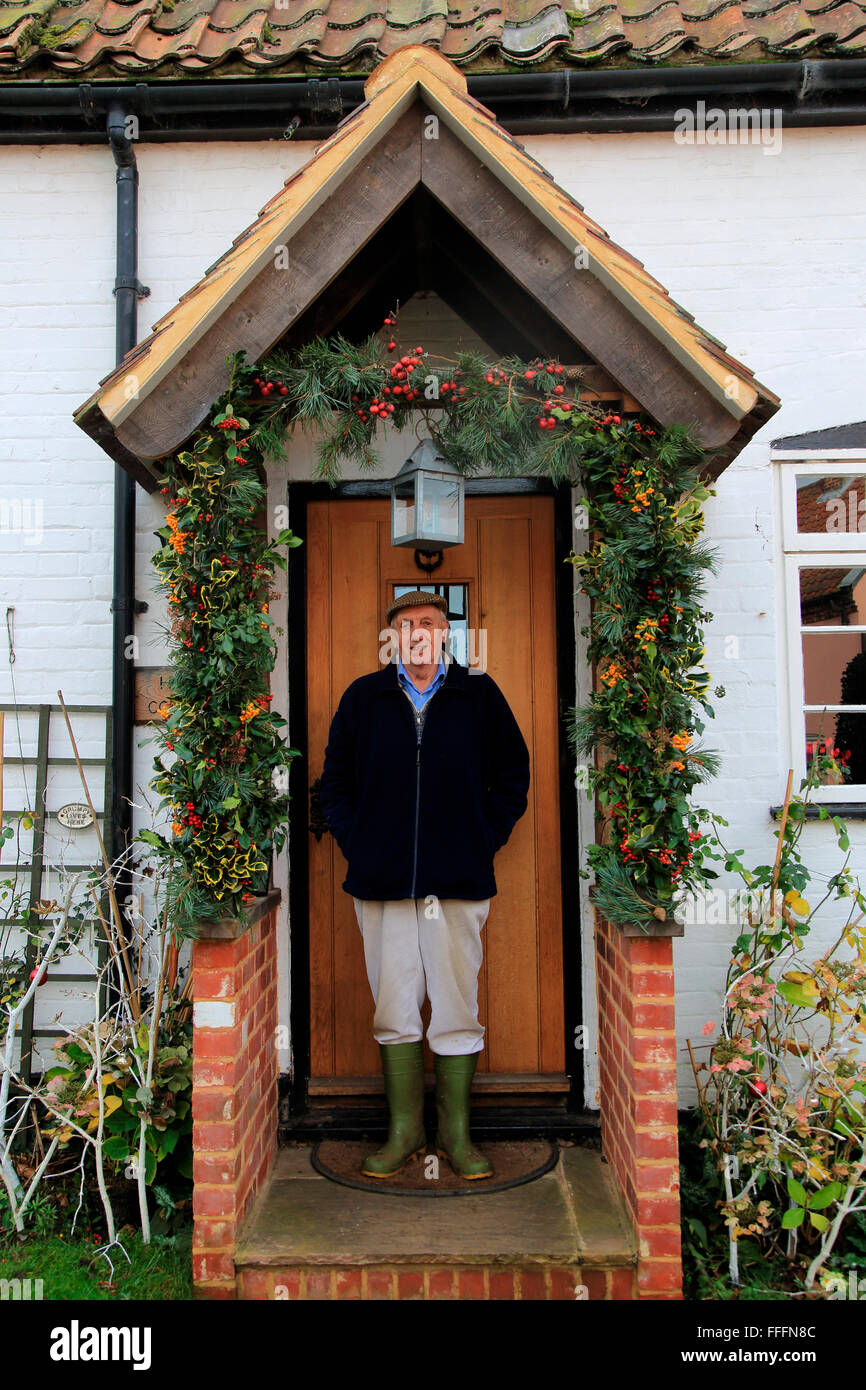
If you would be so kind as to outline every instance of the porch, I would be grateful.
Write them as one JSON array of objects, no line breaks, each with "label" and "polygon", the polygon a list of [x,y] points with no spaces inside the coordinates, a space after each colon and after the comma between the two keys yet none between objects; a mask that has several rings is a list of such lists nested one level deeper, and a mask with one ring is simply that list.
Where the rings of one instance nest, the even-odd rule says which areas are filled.
[{"label": "porch", "polygon": [[194,1214],[193,1270],[199,1296],[222,1299],[612,1299],[681,1297],[681,1281],[672,936],[633,937],[596,917],[602,1149],[562,1144],[556,1167],[534,1181],[502,1192],[435,1199],[357,1191],[321,1176],[311,1167],[308,1143],[278,1148],[279,1036],[275,963],[279,890],[250,906],[245,917],[209,926],[193,946],[194,1048],[193,1080]]},{"label": "porch", "polygon": [[235,1258],[239,1300],[564,1300],[629,1299],[635,1296],[637,1249],[625,1207],[619,1197],[608,1165],[597,1150],[578,1146],[562,1147],[555,1168],[534,1181],[499,1193],[424,1200],[411,1196],[362,1192],[334,1183],[313,1169],[309,1144],[280,1149],[266,1184],[239,1235]]}]

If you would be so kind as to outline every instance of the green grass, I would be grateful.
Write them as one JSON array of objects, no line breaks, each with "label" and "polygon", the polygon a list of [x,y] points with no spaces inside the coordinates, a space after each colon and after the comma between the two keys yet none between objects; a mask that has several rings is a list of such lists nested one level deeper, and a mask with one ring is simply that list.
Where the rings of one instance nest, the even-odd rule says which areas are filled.
[{"label": "green grass", "polygon": [[104,1244],[102,1237],[71,1237],[62,1234],[32,1235],[22,1242],[8,1237],[0,1241],[0,1279],[42,1279],[44,1300],[122,1301],[139,1300],[188,1300],[193,1298],[190,1255],[191,1225],[173,1236],[154,1235],[149,1246],[143,1245],[140,1233],[128,1227],[119,1232],[118,1239],[129,1258],[129,1262],[117,1245],[107,1252],[115,1269],[113,1275],[107,1257],[96,1253]]}]

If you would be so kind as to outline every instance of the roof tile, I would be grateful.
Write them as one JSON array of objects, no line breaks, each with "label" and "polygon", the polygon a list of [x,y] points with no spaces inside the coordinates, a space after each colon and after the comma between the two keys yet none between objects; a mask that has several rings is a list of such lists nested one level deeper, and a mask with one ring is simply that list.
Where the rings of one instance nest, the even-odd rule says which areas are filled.
[{"label": "roof tile", "polygon": [[118,73],[149,71],[160,77],[180,69],[236,75],[271,70],[288,75],[314,67],[367,70],[408,44],[424,44],[462,66],[481,63],[488,68],[553,62],[577,64],[655,60],[678,62],[736,58],[750,50],[750,56],[780,59],[805,53],[850,57],[866,51],[866,0],[707,0],[577,0],[551,4],[551,0],[172,0],[27,0],[22,4],[0,0],[0,79],[69,73],[109,78]]}]

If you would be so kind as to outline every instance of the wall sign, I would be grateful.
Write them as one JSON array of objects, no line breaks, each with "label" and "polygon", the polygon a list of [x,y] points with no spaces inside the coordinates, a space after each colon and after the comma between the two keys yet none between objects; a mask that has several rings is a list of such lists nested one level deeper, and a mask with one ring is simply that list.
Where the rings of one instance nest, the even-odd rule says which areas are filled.
[{"label": "wall sign", "polygon": [[171,672],[170,668],[144,668],[140,667],[135,669],[134,690],[134,723],[145,724],[152,722],[163,722],[165,717],[160,711],[160,707],[171,699],[169,683]]},{"label": "wall sign", "polygon": [[89,807],[82,803],[70,803],[60,808],[57,813],[57,819],[64,826],[68,828],[83,828],[92,824],[94,819]]}]

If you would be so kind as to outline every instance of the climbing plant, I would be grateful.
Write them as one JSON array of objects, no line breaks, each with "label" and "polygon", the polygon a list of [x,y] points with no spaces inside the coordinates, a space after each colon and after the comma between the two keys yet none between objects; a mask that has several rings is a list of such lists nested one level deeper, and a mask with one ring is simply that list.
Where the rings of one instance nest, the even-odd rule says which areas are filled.
[{"label": "climbing plant", "polygon": [[570,711],[567,735],[586,768],[586,788],[597,793],[601,833],[589,852],[598,906],[612,921],[647,923],[670,914],[677,892],[700,887],[713,875],[699,825],[708,813],[691,807],[690,793],[717,768],[714,756],[700,747],[709,678],[703,667],[702,582],[714,560],[701,540],[704,452],[684,427],[661,429],[644,417],[624,417],[580,400],[580,372],[551,359],[490,361],[472,352],[434,367],[423,347],[398,348],[396,313],[390,313],[380,333],[357,345],[337,335],[251,365],[241,353],[231,359],[231,380],[192,447],[167,462],[165,492],[170,508],[154,562],[169,592],[173,667],[167,718],[157,735],[175,759],[169,768],[159,754],[156,783],[173,815],[172,840],[150,833],[148,842],[178,863],[175,920],[185,926],[241,908],[244,893],[261,884],[269,852],[285,843],[285,767],[297,751],[286,747],[277,730],[286,722],[270,710],[265,684],[276,655],[268,609],[274,565],[286,565],[281,547],[301,542],[286,529],[269,543],[258,526],[267,460],[282,455],[289,430],[311,427],[319,433],[316,477],[334,484],[343,458],[375,472],[377,432],[384,426],[399,429],[425,413],[427,431],[459,471],[543,476],[582,489],[590,542],[587,552],[568,556],[592,602],[590,649],[598,684],[585,709]]}]

